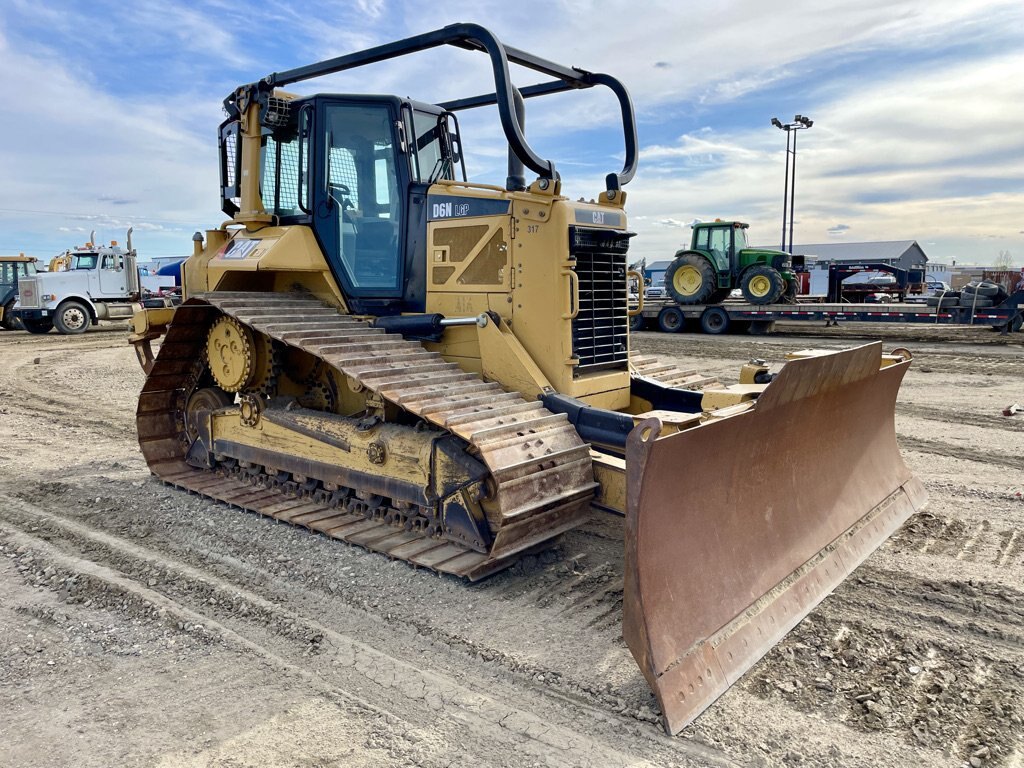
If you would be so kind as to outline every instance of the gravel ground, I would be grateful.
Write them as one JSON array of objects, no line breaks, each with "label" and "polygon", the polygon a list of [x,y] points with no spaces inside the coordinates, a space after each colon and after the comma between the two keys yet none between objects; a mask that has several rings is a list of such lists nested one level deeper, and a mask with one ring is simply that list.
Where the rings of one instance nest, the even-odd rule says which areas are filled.
[{"label": "gravel ground", "polygon": [[0,332],[0,712],[0,764],[15,766],[501,766],[625,765],[694,766],[1024,766],[1024,416],[1001,417],[1003,407],[1024,400],[1024,334],[1004,338],[988,331],[844,326],[807,339],[805,326],[782,326],[774,337],[636,334],[636,346],[733,381],[740,364],[753,356],[778,361],[788,348],[843,346],[868,333],[916,352],[897,407],[897,427],[905,456],[931,493],[928,510],[912,519],[678,739],[663,735],[656,704],[621,638],[622,520],[601,514],[548,550],[481,584],[465,584],[165,487],[150,477],[135,443],[134,408],[142,377],[121,327],[113,324],[77,337]]}]

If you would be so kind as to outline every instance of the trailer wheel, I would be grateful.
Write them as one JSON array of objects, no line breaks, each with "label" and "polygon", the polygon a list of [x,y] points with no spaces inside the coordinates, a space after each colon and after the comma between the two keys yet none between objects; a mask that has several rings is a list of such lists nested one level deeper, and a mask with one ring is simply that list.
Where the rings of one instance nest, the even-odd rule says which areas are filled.
[{"label": "trailer wheel", "polygon": [[701,328],[704,333],[715,335],[726,333],[729,328],[730,323],[730,319],[727,312],[720,307],[708,307],[701,316],[700,320]]},{"label": "trailer wheel", "polygon": [[1024,326],[1024,314],[1019,314],[1004,324],[991,326],[993,331],[1002,332],[1020,332]]},{"label": "trailer wheel", "polygon": [[28,333],[41,335],[48,333],[53,327],[53,323],[47,319],[34,320],[22,319],[22,324]]},{"label": "trailer wheel", "polygon": [[80,334],[84,332],[89,328],[91,321],[89,310],[80,302],[68,300],[59,306],[54,316],[54,325],[61,334],[69,335]]},{"label": "trailer wheel", "polygon": [[658,325],[661,331],[668,333],[676,333],[680,331],[685,323],[685,318],[681,310],[676,307],[665,307],[660,313],[658,317]]},{"label": "trailer wheel", "polygon": [[772,267],[762,265],[749,269],[741,279],[741,290],[745,299],[752,304],[763,305],[777,302],[785,291],[786,283],[781,274]]},{"label": "trailer wheel", "polygon": [[645,319],[642,313],[629,318],[629,329],[634,332],[643,330],[645,325]]}]

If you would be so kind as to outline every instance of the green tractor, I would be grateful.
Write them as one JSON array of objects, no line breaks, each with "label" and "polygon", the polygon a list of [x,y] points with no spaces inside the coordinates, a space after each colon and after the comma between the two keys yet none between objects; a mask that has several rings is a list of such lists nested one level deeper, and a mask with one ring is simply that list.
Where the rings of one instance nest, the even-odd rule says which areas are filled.
[{"label": "green tractor", "polygon": [[739,288],[747,301],[753,304],[772,304],[781,300],[792,301],[797,293],[797,280],[793,271],[790,254],[780,251],[748,248],[745,230],[750,226],[742,222],[716,220],[712,222],[694,223],[690,248],[678,251],[673,261],[665,273],[665,284],[668,295],[682,305],[713,304],[722,302],[734,288]]}]

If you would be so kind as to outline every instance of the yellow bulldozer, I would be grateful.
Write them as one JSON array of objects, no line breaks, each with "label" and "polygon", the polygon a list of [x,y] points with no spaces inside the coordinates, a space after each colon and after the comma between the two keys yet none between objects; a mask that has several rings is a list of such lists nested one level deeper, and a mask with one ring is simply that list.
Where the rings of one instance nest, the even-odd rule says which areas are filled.
[{"label": "yellow bulldozer", "polygon": [[[798,352],[774,375],[759,363],[743,366],[739,384],[724,386],[667,362],[630,353],[628,291],[626,193],[638,160],[634,110],[626,88],[612,76],[561,65],[505,45],[481,25],[462,24],[266,77],[230,93],[219,139],[222,207],[231,220],[194,238],[194,252],[182,267],[183,304],[136,314],[131,338],[147,376],[136,411],[140,447],[153,473],[167,483],[443,573],[476,581],[586,521],[595,508],[625,515],[623,636],[661,704],[667,730],[675,734],[711,703],[925,501],[922,487],[899,458],[893,408],[909,355],[883,355],[880,343],[834,353]],[[525,100],[598,85],[610,89],[621,113],[625,163],[589,203],[564,197],[555,164],[534,152],[525,135]],[[447,44],[486,55],[495,91],[436,104],[380,95],[293,95],[282,87]],[[509,148],[505,185],[467,182],[459,112],[494,105]],[[516,88],[510,79],[510,63],[544,75],[536,84]]]}]

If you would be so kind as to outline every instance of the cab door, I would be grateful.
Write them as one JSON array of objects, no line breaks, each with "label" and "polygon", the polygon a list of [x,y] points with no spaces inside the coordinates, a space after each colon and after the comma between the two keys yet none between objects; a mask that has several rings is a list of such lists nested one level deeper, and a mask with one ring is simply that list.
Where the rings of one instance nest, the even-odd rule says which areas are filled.
[{"label": "cab door", "polygon": [[122,255],[110,253],[101,255],[97,271],[98,279],[98,290],[93,296],[105,298],[117,298],[127,296],[127,282]]},{"label": "cab door", "polygon": [[408,188],[408,165],[400,161],[400,138],[398,134],[398,105],[390,100],[357,100],[323,99],[318,103],[315,148],[314,227],[332,270],[355,310],[379,308],[402,298],[404,285],[403,243],[405,238],[404,201]]}]

